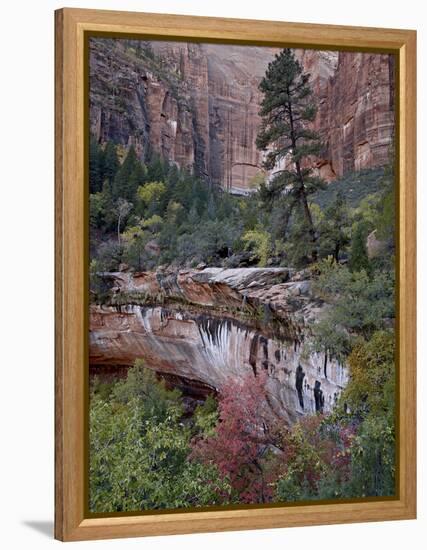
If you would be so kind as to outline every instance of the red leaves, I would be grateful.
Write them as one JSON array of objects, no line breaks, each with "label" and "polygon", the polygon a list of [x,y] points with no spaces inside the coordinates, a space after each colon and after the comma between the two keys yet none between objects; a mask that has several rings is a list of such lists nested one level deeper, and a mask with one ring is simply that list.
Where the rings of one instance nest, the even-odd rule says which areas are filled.
[{"label": "red leaves", "polygon": [[334,448],[330,463],[341,479],[345,480],[350,477],[351,453],[351,446],[356,433],[356,428],[353,426],[345,426],[340,428],[338,438],[338,442]]},{"label": "red leaves", "polygon": [[286,478],[297,486],[316,494],[320,480],[333,472],[339,482],[346,481],[350,478],[350,448],[356,429],[350,426],[341,426],[328,422],[323,415],[313,415],[304,417],[289,429],[278,423],[268,422],[264,412],[266,374],[262,373],[255,377],[252,373],[248,373],[242,380],[230,379],[219,396],[219,420],[212,435],[193,439],[191,458],[205,464],[214,464],[222,476],[228,480],[232,489],[231,501],[245,503],[258,503],[269,502],[277,499],[277,482]]},{"label": "red leaves", "polygon": [[224,387],[219,398],[219,410],[220,420],[212,437],[196,440],[193,445],[192,458],[199,460],[204,463],[212,463],[216,465],[223,476],[227,477],[240,502],[264,502],[270,498],[270,492],[267,486],[261,463],[261,457],[265,436],[264,432],[266,424],[264,420],[263,408],[265,401],[265,384],[266,376],[263,372],[256,377],[249,372],[246,377],[240,380],[230,379],[228,384]]}]

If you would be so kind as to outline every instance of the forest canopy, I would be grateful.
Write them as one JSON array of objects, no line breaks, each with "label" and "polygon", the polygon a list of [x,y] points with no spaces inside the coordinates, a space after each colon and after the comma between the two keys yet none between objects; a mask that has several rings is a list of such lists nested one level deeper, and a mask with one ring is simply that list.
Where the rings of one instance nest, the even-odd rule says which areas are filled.
[{"label": "forest canopy", "polygon": [[[309,79],[291,49],[284,49],[271,61],[259,86],[263,98],[260,107],[261,126],[255,143],[264,154],[264,164],[254,178],[248,195],[235,195],[199,175],[195,167],[181,168],[152,151],[91,137],[89,156],[90,226],[90,295],[92,304],[115,307],[120,314],[121,303],[112,302],[108,272],[178,271],[183,269],[267,267],[285,267],[310,286],[309,300],[324,307],[322,315],[303,324],[304,335],[293,345],[302,347],[301,356],[313,354],[323,358],[318,377],[328,381],[331,363],[348,368],[349,382],[326,415],[321,405],[311,415],[303,411],[293,426],[266,415],[263,406],[268,367],[239,378],[228,376],[220,391],[213,390],[189,412],[183,393],[147,367],[141,356],[123,379],[92,378],[90,402],[90,508],[94,513],[326,499],[394,495],[395,487],[395,191],[392,153],[388,165],[349,173],[328,184],[316,171],[313,159],[323,151],[320,135],[311,128],[318,110]],[[265,306],[261,316],[271,322],[272,310]],[[260,327],[256,310],[251,326]],[[178,303],[178,308],[196,304]]]}]

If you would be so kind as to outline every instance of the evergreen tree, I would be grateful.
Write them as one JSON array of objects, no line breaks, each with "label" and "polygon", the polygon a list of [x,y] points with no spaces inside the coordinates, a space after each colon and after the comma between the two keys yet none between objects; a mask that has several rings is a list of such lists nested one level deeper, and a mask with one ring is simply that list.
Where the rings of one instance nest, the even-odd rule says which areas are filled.
[{"label": "evergreen tree", "polygon": [[310,231],[310,226],[307,224],[304,209],[298,202],[292,209],[292,213],[290,217],[290,225],[284,245],[284,250],[288,263],[298,268],[306,267],[311,262],[309,261],[315,257],[315,252],[313,248],[313,244],[312,235]]},{"label": "evergreen tree", "polygon": [[168,168],[168,164],[162,160],[162,158],[156,153],[151,153],[149,156],[149,160],[147,174],[147,181],[164,181],[167,174]]},{"label": "evergreen tree", "polygon": [[169,188],[173,188],[177,182],[179,178],[179,170],[176,164],[171,164],[168,170],[167,176],[166,180]]},{"label": "evergreen tree", "polygon": [[361,271],[362,269],[369,272],[370,268],[370,264],[367,252],[366,242],[367,236],[367,230],[365,224],[359,223],[356,227],[351,242],[351,246],[349,262],[349,266],[351,271]]},{"label": "evergreen tree", "polygon": [[287,48],[277,55],[269,65],[265,76],[259,86],[264,95],[261,105],[262,126],[257,138],[257,147],[267,152],[264,164],[265,168],[270,170],[276,167],[280,161],[286,158],[289,160],[288,167],[277,172],[272,185],[269,191],[277,197],[286,192],[288,207],[287,218],[297,204],[301,207],[311,243],[311,254],[314,261],[317,256],[315,244],[316,236],[314,225],[307,198],[309,194],[324,186],[324,181],[312,174],[312,169],[305,166],[304,160],[319,153],[321,146],[319,135],[309,128],[309,123],[313,122],[316,114],[316,107],[312,99],[312,93],[309,83],[309,74],[304,73],[292,50]]},{"label": "evergreen tree", "polygon": [[104,169],[104,153],[102,149],[94,136],[90,136],[89,155],[89,187],[90,193],[96,193],[102,190],[103,177]]},{"label": "evergreen tree", "polygon": [[120,164],[117,156],[116,147],[114,143],[108,140],[104,152],[104,177],[108,182],[111,188],[113,184],[114,179],[119,168]]},{"label": "evergreen tree", "polygon": [[127,190],[128,198],[132,200],[134,199],[139,186],[143,185],[145,181],[145,175],[146,173],[145,166],[143,165],[137,160],[131,173],[128,181]]},{"label": "evergreen tree", "polygon": [[395,183],[394,166],[391,162],[385,169],[384,176],[382,180],[382,195],[379,207],[379,214],[377,222],[378,238],[387,242],[388,246],[391,251],[395,249],[395,234],[396,212],[396,187]]},{"label": "evergreen tree", "polygon": [[337,262],[338,261],[340,252],[349,242],[349,214],[345,198],[343,194],[339,192],[334,200],[329,207],[325,210],[323,219],[319,225],[319,251],[321,256],[325,257],[331,254]]},{"label": "evergreen tree", "polygon": [[123,163],[118,170],[114,179],[113,188],[113,197],[116,199],[120,197],[128,200],[132,200],[136,189],[132,189],[132,185],[131,176],[137,168],[138,161],[135,148],[131,146]]}]

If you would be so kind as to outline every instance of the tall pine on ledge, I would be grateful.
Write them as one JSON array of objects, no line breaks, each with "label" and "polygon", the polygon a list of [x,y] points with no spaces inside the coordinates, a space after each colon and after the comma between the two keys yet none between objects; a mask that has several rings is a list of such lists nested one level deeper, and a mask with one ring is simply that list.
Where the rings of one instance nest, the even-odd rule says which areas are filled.
[{"label": "tall pine on ledge", "polygon": [[[275,170],[274,178],[263,192],[273,198],[284,197],[284,218],[288,221],[292,214],[302,220],[304,227],[300,235],[306,234],[311,242],[311,261],[317,260],[316,233],[307,197],[312,193],[325,186],[325,182],[320,178],[313,175],[309,158],[319,154],[321,147],[320,136],[309,127],[317,112],[317,108],[312,99],[312,91],[309,84],[310,75],[303,72],[302,68],[291,49],[286,48],[269,63],[266,73],[259,86],[264,95],[259,113],[262,118],[261,128],[256,141],[257,147],[266,152],[264,167],[269,170]],[[280,162],[285,159],[285,166],[282,170]]]}]

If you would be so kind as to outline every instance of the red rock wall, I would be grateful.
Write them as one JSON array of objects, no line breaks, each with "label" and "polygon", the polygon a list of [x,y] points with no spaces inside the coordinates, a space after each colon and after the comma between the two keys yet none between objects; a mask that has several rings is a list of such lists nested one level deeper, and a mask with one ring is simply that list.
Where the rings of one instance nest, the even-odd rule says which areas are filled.
[{"label": "red rock wall", "polygon": [[[268,373],[266,404],[271,413],[287,423],[293,423],[299,416],[315,411],[314,387],[316,382],[320,383],[325,399],[325,411],[330,411],[348,379],[347,367],[329,358],[325,366],[325,354],[314,352],[308,343],[310,335],[309,326],[313,319],[321,316],[323,309],[319,301],[312,299],[310,280],[304,279],[304,272],[294,273],[284,268],[253,268],[235,269],[207,268],[203,270],[187,270],[178,272],[108,273],[102,274],[112,282],[112,304],[90,307],[90,336],[89,355],[92,372],[113,366],[132,366],[137,358],[143,358],[146,366],[163,375],[174,376],[213,388],[220,392],[231,376],[237,380],[249,372],[255,374],[264,370]],[[305,407],[300,405],[296,388],[296,374],[299,365],[305,373],[302,399]],[[264,320],[260,316],[260,311],[268,312]]]},{"label": "red rock wall", "polygon": [[[180,166],[192,169],[210,181],[237,192],[249,190],[251,181],[261,168],[262,154],[256,148],[255,141],[260,121],[258,113],[261,96],[258,85],[276,50],[269,48],[183,43],[152,42],[155,61],[138,57],[123,41],[98,39],[91,42],[90,86],[91,92],[90,124],[92,132],[102,141],[111,139],[127,147],[133,142],[142,158],[151,149]],[[314,126],[320,132],[326,148],[317,163],[319,174],[330,180],[351,171],[383,165],[388,162],[394,126],[394,70],[393,57],[386,55],[345,52],[320,52],[312,50],[298,50],[297,54],[307,72],[312,75],[312,85],[320,107]]]},{"label": "red rock wall", "polygon": [[320,104],[315,126],[323,138],[326,148],[322,161],[331,176],[340,176],[349,172],[384,165],[389,162],[394,131],[395,116],[394,109],[394,57],[387,55],[345,52],[339,52],[336,72],[328,81],[324,100]]},{"label": "red rock wall", "polygon": [[[316,381],[320,381],[325,400],[325,412],[331,411],[340,393],[347,383],[347,369],[334,361],[328,362],[328,378],[323,375],[324,354],[302,354],[302,346],[268,338],[254,329],[226,319],[222,320],[208,315],[180,312],[161,307],[152,308],[129,305],[121,308],[90,306],[90,361],[92,373],[108,371],[111,366],[132,366],[137,358],[143,358],[145,365],[161,374],[172,375],[209,386],[220,392],[230,378],[240,379],[246,374],[267,370],[267,390],[266,405],[271,414],[288,424],[295,422],[302,415],[315,412],[314,387]],[[305,375],[305,381],[303,393],[304,409],[299,405],[295,382],[297,365],[302,365]]]}]

